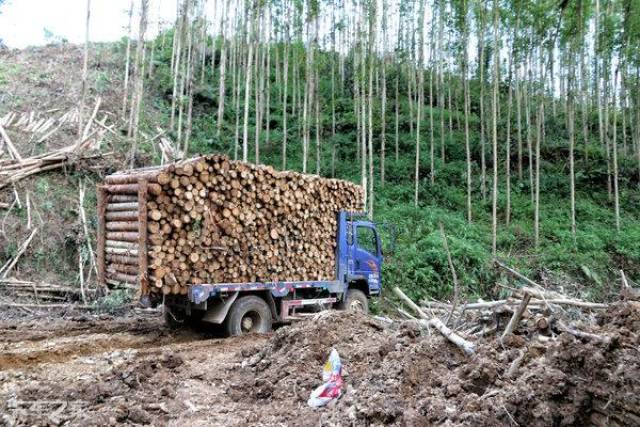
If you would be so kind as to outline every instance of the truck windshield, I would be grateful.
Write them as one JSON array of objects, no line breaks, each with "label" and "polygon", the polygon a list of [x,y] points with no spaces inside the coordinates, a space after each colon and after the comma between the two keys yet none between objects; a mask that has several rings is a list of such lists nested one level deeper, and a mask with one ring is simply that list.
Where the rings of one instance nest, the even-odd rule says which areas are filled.
[{"label": "truck windshield", "polygon": [[378,255],[378,244],[375,230],[369,227],[363,226],[358,226],[356,234],[357,238],[357,246],[362,249],[374,255]]}]

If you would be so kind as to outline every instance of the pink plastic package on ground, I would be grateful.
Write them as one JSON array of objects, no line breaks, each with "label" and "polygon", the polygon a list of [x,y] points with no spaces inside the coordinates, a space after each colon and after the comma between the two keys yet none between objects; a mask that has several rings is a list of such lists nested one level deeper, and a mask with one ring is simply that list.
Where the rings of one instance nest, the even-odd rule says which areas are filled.
[{"label": "pink plastic package on ground", "polygon": [[342,376],[342,366],[338,352],[334,349],[332,349],[328,359],[323,368],[323,373],[322,375],[324,383],[313,391],[308,401],[308,405],[311,407],[321,407],[338,398],[341,396],[344,383]]}]

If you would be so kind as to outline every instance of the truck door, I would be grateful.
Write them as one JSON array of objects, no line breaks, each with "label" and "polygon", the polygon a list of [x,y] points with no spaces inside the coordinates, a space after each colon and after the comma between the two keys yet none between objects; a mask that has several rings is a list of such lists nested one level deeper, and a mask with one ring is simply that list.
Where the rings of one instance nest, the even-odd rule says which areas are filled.
[{"label": "truck door", "polygon": [[382,258],[380,242],[378,234],[373,224],[371,223],[355,221],[353,226],[355,238],[352,246],[354,275],[364,278],[368,282],[369,288],[371,294],[378,294],[381,288],[380,269]]}]

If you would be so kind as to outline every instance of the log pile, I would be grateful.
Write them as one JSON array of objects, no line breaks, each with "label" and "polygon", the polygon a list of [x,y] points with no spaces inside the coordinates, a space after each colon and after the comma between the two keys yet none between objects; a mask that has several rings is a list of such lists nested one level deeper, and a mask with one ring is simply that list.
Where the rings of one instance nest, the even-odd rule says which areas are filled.
[{"label": "log pile", "polygon": [[[215,155],[186,161],[160,168],[152,168],[115,174],[106,178],[105,223],[106,280],[117,280],[135,283],[136,271],[147,271],[142,262],[148,263],[148,280],[151,291],[167,294],[186,294],[189,284],[208,283],[231,283],[265,281],[327,280],[335,277],[335,250],[338,210],[360,211],[364,205],[361,187],[349,182],[290,172],[279,172],[270,167],[250,164]],[[134,195],[146,193],[144,199]]]}]

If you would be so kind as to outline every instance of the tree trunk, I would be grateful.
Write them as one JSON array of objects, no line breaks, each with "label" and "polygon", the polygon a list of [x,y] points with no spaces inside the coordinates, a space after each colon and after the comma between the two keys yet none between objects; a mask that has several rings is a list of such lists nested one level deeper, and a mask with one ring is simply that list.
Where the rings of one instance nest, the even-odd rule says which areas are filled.
[{"label": "tree trunk", "polygon": [[216,139],[220,138],[221,129],[224,118],[224,113],[226,89],[226,66],[227,58],[226,45],[227,47],[226,38],[226,34],[227,22],[226,11],[230,6],[230,1],[227,1],[225,6],[222,9],[222,18],[220,40],[221,45],[220,50],[219,80],[218,85],[218,107],[217,112],[216,135]]},{"label": "tree trunk", "polygon": [[613,84],[613,97],[612,101],[613,115],[613,126],[611,146],[612,148],[613,176],[614,205],[615,211],[615,217],[616,231],[620,232],[620,205],[619,198],[618,165],[618,153],[617,130],[617,114],[618,108],[616,104],[617,86],[619,70],[620,69],[616,68]]},{"label": "tree trunk", "polygon": [[499,67],[498,26],[498,19],[499,13],[497,0],[493,0],[494,18],[494,33],[493,74],[492,128],[493,174],[492,207],[492,253],[495,258],[497,250],[497,212],[498,190],[498,150],[497,123],[498,117],[497,113],[498,105],[498,71]]},{"label": "tree trunk", "polygon": [[124,119],[126,116],[126,108],[128,96],[128,89],[130,69],[130,60],[131,42],[132,20],[134,2],[135,1],[131,0],[128,15],[127,39],[127,43],[125,61],[124,83],[123,90],[121,117]]},{"label": "tree trunk", "polygon": [[78,137],[81,138],[84,126],[84,111],[86,100],[88,69],[88,59],[89,37],[90,22],[91,0],[87,0],[85,31],[85,38],[84,51],[82,75],[81,92],[81,97],[78,110],[79,111],[78,128]]},{"label": "tree trunk", "polygon": [[426,19],[425,6],[425,0],[420,0],[420,9],[418,17],[419,21],[419,26],[418,30],[419,34],[419,44],[420,48],[418,54],[418,66],[417,70],[418,74],[418,82],[417,86],[418,96],[416,130],[416,145],[415,168],[415,175],[414,179],[415,183],[414,194],[414,206],[418,208],[419,192],[420,153],[420,134],[422,118],[422,108],[424,104],[424,55],[422,47],[424,44],[424,20]]}]

